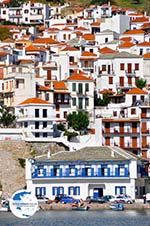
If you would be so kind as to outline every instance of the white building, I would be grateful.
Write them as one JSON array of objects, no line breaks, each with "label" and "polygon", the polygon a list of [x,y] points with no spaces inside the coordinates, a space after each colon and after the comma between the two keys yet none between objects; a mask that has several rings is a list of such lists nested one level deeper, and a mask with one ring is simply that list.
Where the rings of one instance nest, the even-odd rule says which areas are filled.
[{"label": "white building", "polygon": [[140,161],[135,157],[121,149],[116,147],[87,147],[74,152],[63,152],[50,156],[50,158],[41,159],[27,160],[26,163],[26,179],[27,189],[31,191],[34,195],[39,196],[45,196],[51,199],[60,194],[64,194],[72,196],[76,198],[85,200],[87,196],[100,197],[104,195],[108,195],[126,194],[130,195],[133,199],[143,194],[145,184],[145,180],[140,172],[144,169],[144,162]]}]

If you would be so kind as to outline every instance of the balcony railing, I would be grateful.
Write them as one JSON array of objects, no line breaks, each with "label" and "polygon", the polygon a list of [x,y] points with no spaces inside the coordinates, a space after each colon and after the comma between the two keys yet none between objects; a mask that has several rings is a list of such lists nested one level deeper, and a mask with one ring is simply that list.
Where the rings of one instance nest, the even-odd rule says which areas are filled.
[{"label": "balcony railing", "polygon": [[136,72],[137,71],[133,70],[130,72],[129,73],[126,69],[125,73],[127,74],[125,75],[130,77],[131,76],[132,77],[136,76]]}]

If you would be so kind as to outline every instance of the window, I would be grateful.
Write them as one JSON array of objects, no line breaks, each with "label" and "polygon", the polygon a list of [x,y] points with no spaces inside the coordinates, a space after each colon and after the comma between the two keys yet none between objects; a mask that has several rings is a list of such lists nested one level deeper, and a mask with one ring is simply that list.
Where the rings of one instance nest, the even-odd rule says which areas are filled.
[{"label": "window", "polygon": [[39,121],[36,121],[35,124],[35,129],[39,129]]},{"label": "window", "polygon": [[45,100],[48,101],[49,101],[49,93],[45,93]]},{"label": "window", "polygon": [[63,37],[64,40],[66,40],[66,34],[64,34]]},{"label": "window", "polygon": [[43,118],[47,118],[47,109],[43,109]]},{"label": "window", "polygon": [[123,167],[119,167],[119,176],[124,176],[125,174],[125,168]]},{"label": "window", "polygon": [[40,137],[40,134],[39,133],[35,133],[35,137]]},{"label": "window", "polygon": [[69,176],[75,176],[75,167],[70,167],[69,170]]},{"label": "window", "polygon": [[52,187],[52,195],[55,196],[59,195],[64,194],[64,187]]},{"label": "window", "polygon": [[35,109],[35,116],[36,118],[39,117],[39,109]]},{"label": "window", "polygon": [[108,38],[105,38],[105,43],[109,42],[108,41]]},{"label": "window", "polygon": [[78,86],[78,91],[81,95],[83,92],[83,87],[82,83],[79,83]]},{"label": "window", "polygon": [[113,111],[113,116],[116,117],[117,115],[117,111]]},{"label": "window", "polygon": [[79,98],[79,109],[83,109],[83,98]]},{"label": "window", "polygon": [[108,169],[104,166],[102,166],[101,169],[101,176],[107,176],[107,173]]},{"label": "window", "polygon": [[35,190],[35,195],[41,197],[41,196],[45,196],[46,194],[46,187],[36,187]]},{"label": "window", "polygon": [[5,15],[6,14],[6,10],[3,10],[3,14]]},{"label": "window", "polygon": [[140,54],[138,55],[143,55],[143,49],[140,49]]},{"label": "window", "polygon": [[115,195],[126,194],[126,186],[115,186]]},{"label": "window", "polygon": [[109,79],[109,84],[113,84],[113,77],[108,77]]},{"label": "window", "polygon": [[19,67],[19,72],[22,73],[22,67]]},{"label": "window", "polygon": [[141,98],[140,98],[143,103],[145,99],[143,95],[141,95]]},{"label": "window", "polygon": [[28,18],[25,18],[25,21],[28,21]]},{"label": "window", "polygon": [[124,71],[124,63],[121,63],[120,66],[120,70],[123,71]]},{"label": "window", "polygon": [[85,107],[89,106],[89,98],[85,98]]},{"label": "window", "polygon": [[47,137],[47,133],[43,133],[43,137]]},{"label": "window", "polygon": [[102,71],[106,71],[106,65],[102,65]]},{"label": "window", "polygon": [[74,62],[74,57],[72,56],[69,57],[69,62],[75,63]]},{"label": "window", "polygon": [[25,15],[26,14],[29,13],[29,10],[25,9],[27,10],[24,10]]},{"label": "window", "polygon": [[89,84],[87,82],[85,85],[85,91],[88,92],[89,90]]},{"label": "window", "polygon": [[131,108],[131,112],[132,116],[134,114],[136,114],[136,109],[134,107],[132,110]]},{"label": "window", "polygon": [[72,98],[72,105],[75,106],[76,106],[76,98]]},{"label": "window", "polygon": [[56,118],[60,118],[60,114],[56,114]]},{"label": "window", "polygon": [[47,128],[47,121],[44,121],[43,124],[43,128]]},{"label": "window", "polygon": [[72,195],[70,196],[75,195],[80,195],[80,187],[79,186],[75,187],[72,186],[68,188],[68,195]]},{"label": "window", "polygon": [[139,64],[137,62],[135,65],[135,70],[139,70]]},{"label": "window", "polygon": [[76,83],[72,83],[72,91],[76,91]]},{"label": "window", "polygon": [[28,122],[24,122],[24,128],[27,128],[28,126]]}]

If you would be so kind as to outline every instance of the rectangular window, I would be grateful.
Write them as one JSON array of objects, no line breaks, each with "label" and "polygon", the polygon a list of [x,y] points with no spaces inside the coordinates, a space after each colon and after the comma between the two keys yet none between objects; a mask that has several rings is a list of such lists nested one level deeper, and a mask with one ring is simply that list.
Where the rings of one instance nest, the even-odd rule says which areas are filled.
[{"label": "rectangular window", "polygon": [[46,187],[35,187],[35,196],[40,197],[47,195],[46,194]]},{"label": "rectangular window", "polygon": [[70,196],[75,195],[80,195],[80,187],[79,186],[75,187],[72,186],[68,188],[68,195],[72,195]]},{"label": "rectangular window", "polygon": [[101,171],[101,176],[107,176],[108,169],[107,168],[102,166]]},{"label": "rectangular window", "polygon": [[43,137],[47,138],[45,137],[47,137],[47,133],[43,133]]},{"label": "rectangular window", "polygon": [[43,124],[43,128],[47,128],[47,121],[44,121]]},{"label": "rectangular window", "polygon": [[85,91],[88,92],[89,90],[89,84],[87,82],[85,85]]},{"label": "rectangular window", "polygon": [[83,94],[83,87],[82,83],[79,83],[78,86],[78,90],[79,94]]},{"label": "rectangular window", "polygon": [[72,83],[72,91],[76,91],[76,83]]},{"label": "rectangular window", "polygon": [[89,98],[85,98],[85,107],[89,106]]},{"label": "rectangular window", "polygon": [[125,168],[123,167],[119,167],[119,176],[124,176],[125,174]]},{"label": "rectangular window", "polygon": [[102,71],[106,71],[106,65],[102,65]]},{"label": "rectangular window", "polygon": [[73,194],[74,196],[74,187],[69,187],[68,190],[68,194],[72,196]]},{"label": "rectangular window", "polygon": [[47,109],[43,109],[43,118],[47,118]]},{"label": "rectangular window", "polygon": [[40,137],[40,134],[39,133],[35,133],[35,137]]},{"label": "rectangular window", "polygon": [[39,117],[39,109],[35,109],[35,116],[36,118]]},{"label": "rectangular window", "polygon": [[69,176],[75,176],[75,169],[76,168],[73,167],[69,168]]},{"label": "rectangular window", "polygon": [[124,63],[121,63],[120,66],[120,70],[123,71],[124,71]]},{"label": "rectangular window", "polygon": [[64,187],[52,187],[52,195],[55,196],[59,195],[64,194]]},{"label": "rectangular window", "polygon": [[109,84],[113,84],[113,77],[108,77],[109,79]]},{"label": "rectangular window", "polygon": [[126,194],[126,186],[115,186],[115,195]]},{"label": "rectangular window", "polygon": [[72,105],[75,106],[76,106],[76,98],[72,98]]},{"label": "rectangular window", "polygon": [[139,70],[139,64],[137,62],[135,65],[135,69],[136,71]]},{"label": "rectangular window", "polygon": [[39,129],[39,121],[35,121],[35,129]]},{"label": "rectangular window", "polygon": [[24,122],[24,128],[27,128],[28,126],[28,122]]},{"label": "rectangular window", "polygon": [[131,112],[132,116],[134,114],[136,114],[136,109],[134,107],[132,110],[131,108]]},{"label": "rectangular window", "polygon": [[79,109],[83,109],[83,98],[79,98]]}]

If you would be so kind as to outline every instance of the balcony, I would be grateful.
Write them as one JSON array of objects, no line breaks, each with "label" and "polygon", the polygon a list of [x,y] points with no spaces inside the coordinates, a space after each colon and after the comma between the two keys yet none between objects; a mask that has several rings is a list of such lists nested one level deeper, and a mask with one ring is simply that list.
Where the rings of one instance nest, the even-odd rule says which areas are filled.
[{"label": "balcony", "polygon": [[105,76],[115,76],[116,75],[114,71],[99,71],[98,76],[98,77]]},{"label": "balcony", "polygon": [[57,68],[57,63],[55,61],[51,61],[51,62],[46,63],[43,65],[43,69],[51,69],[56,70]]},{"label": "balcony", "polygon": [[130,72],[129,73],[126,69],[125,73],[127,77],[135,77],[136,76],[136,72],[137,71],[133,70]]},{"label": "balcony", "polygon": [[133,87],[131,84],[127,83],[121,83],[123,84],[119,83],[116,83],[116,88],[127,89],[129,89]]}]

